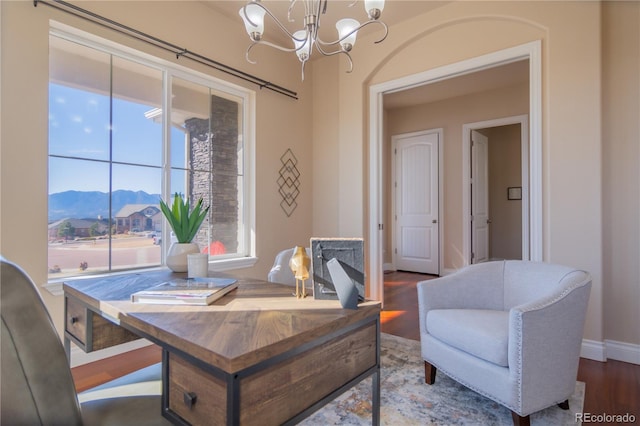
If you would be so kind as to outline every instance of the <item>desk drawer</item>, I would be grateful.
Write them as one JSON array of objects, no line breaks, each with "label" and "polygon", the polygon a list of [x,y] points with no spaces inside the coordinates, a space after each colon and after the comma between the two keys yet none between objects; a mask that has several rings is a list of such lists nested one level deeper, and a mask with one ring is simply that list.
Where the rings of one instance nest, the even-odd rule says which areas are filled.
[{"label": "desk drawer", "polygon": [[87,332],[88,316],[90,311],[74,299],[66,298],[65,323],[65,331],[78,341],[76,342],[86,347],[87,341]]},{"label": "desk drawer", "polygon": [[86,352],[98,350],[135,340],[141,337],[107,320],[98,314],[95,313],[76,299],[70,297],[66,297],[65,320],[65,333],[82,349]]},{"label": "desk drawer", "polygon": [[323,344],[241,379],[240,386],[240,425],[250,425],[281,424],[322,399],[332,392],[371,368],[377,366],[377,327],[374,322],[361,328],[337,337]]},{"label": "desk drawer", "polygon": [[168,359],[169,365],[169,409],[193,425],[222,425],[227,423],[227,393],[225,381],[216,377],[184,360],[171,352]]}]

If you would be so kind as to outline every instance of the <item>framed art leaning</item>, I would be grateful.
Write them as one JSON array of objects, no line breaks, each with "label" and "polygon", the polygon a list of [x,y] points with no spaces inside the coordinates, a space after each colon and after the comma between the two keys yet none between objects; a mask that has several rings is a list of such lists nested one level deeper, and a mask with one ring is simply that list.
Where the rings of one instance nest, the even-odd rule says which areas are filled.
[{"label": "framed art leaning", "polygon": [[362,238],[311,238],[312,275],[314,291],[314,298],[319,299],[338,299],[338,295],[327,264],[332,259],[336,259],[349,277],[354,283],[358,292],[359,299],[363,301],[365,294],[364,253],[364,243]]}]

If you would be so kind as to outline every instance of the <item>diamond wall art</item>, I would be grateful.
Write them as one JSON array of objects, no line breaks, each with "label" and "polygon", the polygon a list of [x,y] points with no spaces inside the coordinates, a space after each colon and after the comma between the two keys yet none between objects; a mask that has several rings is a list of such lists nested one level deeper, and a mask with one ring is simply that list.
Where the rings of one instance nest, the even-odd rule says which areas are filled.
[{"label": "diamond wall art", "polygon": [[279,171],[279,177],[277,181],[279,192],[282,198],[280,205],[282,209],[289,218],[297,206],[296,198],[300,193],[299,186],[300,188],[300,173],[297,168],[296,165],[298,161],[290,148],[280,158],[282,165]]}]

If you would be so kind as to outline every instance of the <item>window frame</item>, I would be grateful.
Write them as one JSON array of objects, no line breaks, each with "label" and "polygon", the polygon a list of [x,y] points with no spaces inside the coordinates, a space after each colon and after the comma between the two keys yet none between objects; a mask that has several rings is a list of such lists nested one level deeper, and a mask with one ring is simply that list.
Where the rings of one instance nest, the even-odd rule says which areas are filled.
[{"label": "window frame", "polygon": [[[242,175],[243,185],[238,202],[242,207],[238,232],[242,239],[243,252],[217,256],[208,260],[213,270],[222,271],[251,267],[257,263],[255,233],[255,163],[255,150],[256,96],[254,91],[201,72],[103,38],[55,21],[50,21],[49,36],[57,37],[158,70],[162,73],[162,110],[168,112],[163,116],[162,141],[162,184],[161,191],[163,199],[167,200],[171,198],[170,178],[172,169],[170,164],[171,104],[171,90],[173,78],[177,78],[207,87],[211,90],[224,93],[242,100],[242,124],[241,128],[242,148]],[[87,276],[79,275],[62,279],[49,279],[46,287],[53,293],[62,292],[61,284],[63,280],[81,279]],[[166,256],[170,245],[169,239],[163,239],[162,244],[161,267],[165,267]],[[150,268],[138,268],[125,271],[105,271],[104,275],[127,273]],[[163,218],[163,235],[170,235],[170,228],[167,221]]]}]

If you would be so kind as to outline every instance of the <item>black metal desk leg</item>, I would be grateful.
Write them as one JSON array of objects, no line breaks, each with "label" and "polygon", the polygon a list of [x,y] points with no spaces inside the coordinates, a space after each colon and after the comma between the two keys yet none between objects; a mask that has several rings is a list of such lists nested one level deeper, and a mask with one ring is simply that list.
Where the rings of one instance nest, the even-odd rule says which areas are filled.
[{"label": "black metal desk leg", "polygon": [[377,371],[373,374],[372,379],[372,425],[377,426],[381,425],[380,424],[380,368],[378,365]]},{"label": "black metal desk leg", "polygon": [[69,363],[70,365],[71,361],[70,355],[71,349],[70,340],[69,338],[65,336],[64,339],[64,347],[66,356]]}]

